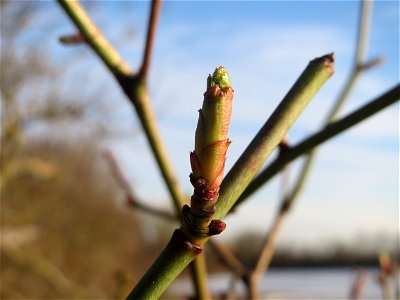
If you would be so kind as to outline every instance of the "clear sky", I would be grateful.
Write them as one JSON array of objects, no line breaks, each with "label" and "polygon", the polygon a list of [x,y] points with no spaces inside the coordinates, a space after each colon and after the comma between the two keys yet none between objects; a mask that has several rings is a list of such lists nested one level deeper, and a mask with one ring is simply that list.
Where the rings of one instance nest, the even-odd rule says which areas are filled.
[{"label": "clear sky", "polygon": [[[336,72],[312,102],[289,133],[289,141],[295,143],[318,130],[333,103],[348,78],[354,54],[360,3],[356,1],[226,1],[222,2],[166,1],[163,6],[150,73],[150,90],[162,135],[184,191],[191,195],[189,153],[194,148],[194,133],[207,75],[220,65],[225,66],[230,74],[235,93],[230,133],[231,144],[226,164],[226,171],[230,168],[272,112],[311,59],[333,51],[336,55]],[[320,149],[310,180],[295,206],[282,235],[282,241],[301,244],[324,243],[332,239],[349,240],[361,233],[373,235],[383,233],[395,235],[399,227],[399,137],[398,133],[399,105],[394,105],[367,121],[323,145]],[[88,51],[86,63],[91,66],[84,76],[87,83],[115,90],[109,94],[113,99],[115,113],[109,122],[117,134],[108,144],[115,152],[127,176],[132,182],[139,196],[155,205],[169,206],[168,193],[159,175],[145,139],[138,127],[137,118],[112,80],[98,60]],[[385,60],[382,65],[362,75],[351,94],[342,115],[349,112],[393,87],[399,80],[399,1],[377,1],[373,4],[367,60],[382,55]],[[136,69],[141,58],[148,14],[149,2],[110,2],[99,2],[90,10],[95,21],[124,57]],[[263,188],[232,217],[227,218],[227,228],[222,237],[229,237],[239,230],[254,229],[267,230],[279,201],[280,176]],[[59,33],[64,34],[73,28],[61,10],[48,7],[65,25]],[[66,57],[77,50],[56,46],[55,51]],[[292,166],[291,179],[295,178],[298,162]]]}]

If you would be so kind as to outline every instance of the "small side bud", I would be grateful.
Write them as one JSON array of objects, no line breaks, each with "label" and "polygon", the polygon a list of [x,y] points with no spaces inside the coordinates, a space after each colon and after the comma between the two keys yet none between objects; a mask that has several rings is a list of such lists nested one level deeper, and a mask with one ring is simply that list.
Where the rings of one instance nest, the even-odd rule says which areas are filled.
[{"label": "small side bud", "polygon": [[212,220],[209,226],[209,234],[212,235],[217,235],[224,231],[226,227],[226,225],[223,221],[214,219],[215,220]]},{"label": "small side bud", "polygon": [[66,36],[61,36],[59,39],[60,42],[65,45],[74,45],[79,44],[85,42],[85,37],[81,34],[77,33],[79,34],[70,35]]}]

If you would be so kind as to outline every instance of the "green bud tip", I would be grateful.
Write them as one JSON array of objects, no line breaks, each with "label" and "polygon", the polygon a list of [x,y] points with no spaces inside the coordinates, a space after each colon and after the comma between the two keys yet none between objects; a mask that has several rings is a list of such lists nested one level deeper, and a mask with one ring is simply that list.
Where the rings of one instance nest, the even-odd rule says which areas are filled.
[{"label": "green bud tip", "polygon": [[211,78],[211,82],[210,80],[211,85],[218,85],[222,88],[230,87],[231,86],[231,82],[228,74],[225,68],[221,66],[217,68],[216,68]]}]

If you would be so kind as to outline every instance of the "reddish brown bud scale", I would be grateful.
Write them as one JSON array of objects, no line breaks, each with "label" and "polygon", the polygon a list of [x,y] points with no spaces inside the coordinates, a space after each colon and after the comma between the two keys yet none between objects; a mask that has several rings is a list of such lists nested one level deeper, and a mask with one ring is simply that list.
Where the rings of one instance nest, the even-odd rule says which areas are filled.
[{"label": "reddish brown bud scale", "polygon": [[218,220],[212,220],[209,226],[209,234],[212,235],[216,235],[221,233],[226,228],[226,224],[222,221]]},{"label": "reddish brown bud scale", "polygon": [[78,33],[77,34],[65,36],[61,36],[59,39],[59,41],[63,44],[68,45],[72,45],[79,44],[85,42],[85,38],[82,34]]},{"label": "reddish brown bud scale", "polygon": [[227,136],[228,132],[232,109],[233,90],[230,83],[229,75],[223,67],[218,67],[212,75],[207,78],[207,89],[205,93],[202,107],[199,111],[198,119],[195,136],[195,150],[190,153],[190,160],[192,172],[190,179],[194,188],[194,192],[191,198],[191,206],[189,210],[186,207],[183,212],[184,224],[190,233],[196,236],[207,236],[220,233],[224,230],[226,225],[222,221],[214,220],[211,221],[212,217],[215,212],[215,207],[219,194],[219,188],[222,182],[226,155],[230,142]]},{"label": "reddish brown bud scale", "polygon": [[207,89],[204,95],[203,108],[199,110],[199,116],[195,138],[195,150],[191,155],[192,173],[197,177],[203,177],[209,184],[211,189],[220,185],[222,180],[224,163],[227,149],[230,143],[227,136],[232,109],[233,90],[230,86],[229,76],[223,67],[220,67],[215,70],[213,76],[209,76],[207,83]]}]

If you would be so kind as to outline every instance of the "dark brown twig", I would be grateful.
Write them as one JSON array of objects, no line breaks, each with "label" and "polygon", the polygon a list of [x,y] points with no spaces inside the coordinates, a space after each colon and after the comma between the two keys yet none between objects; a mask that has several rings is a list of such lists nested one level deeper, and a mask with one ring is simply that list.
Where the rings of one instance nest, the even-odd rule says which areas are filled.
[{"label": "dark brown twig", "polygon": [[208,243],[209,246],[211,247],[215,254],[217,254],[219,259],[238,277],[244,279],[244,277],[247,271],[245,267],[242,263],[234,254],[229,248],[213,239],[210,239]]},{"label": "dark brown twig", "polygon": [[372,68],[376,67],[384,62],[384,57],[380,56],[379,56],[364,63],[357,66],[360,72],[366,71]]},{"label": "dark brown twig", "polygon": [[160,209],[147,205],[142,202],[137,201],[136,199],[129,195],[128,194],[126,199],[128,204],[131,208],[139,209],[139,210],[149,214],[156,217],[160,217],[167,220],[172,221],[176,221],[178,220],[177,216],[165,210]]},{"label": "dark brown twig", "polygon": [[161,218],[166,219],[170,221],[174,221],[178,220],[178,216],[175,215],[167,211],[150,206],[143,203],[144,202],[137,201],[137,197],[135,196],[131,185],[128,181],[123,174],[113,153],[109,150],[105,152],[105,156],[109,166],[111,173],[119,186],[121,187],[125,194],[127,204],[132,208],[138,209],[142,211]]},{"label": "dark brown twig", "polygon": [[154,42],[157,25],[159,18],[162,4],[162,0],[152,0],[150,19],[149,19],[146,43],[146,47],[144,53],[142,64],[139,72],[139,76],[146,80],[149,69]]},{"label": "dark brown twig", "polygon": [[126,195],[134,197],[133,196],[133,190],[130,184],[123,174],[122,170],[121,170],[115,157],[111,150],[107,150],[104,154],[109,166],[111,172],[115,180],[125,193]]},{"label": "dark brown twig", "polygon": [[61,36],[59,39],[60,42],[65,45],[75,45],[80,44],[86,41],[85,37],[80,33],[77,33],[77,34]]}]

